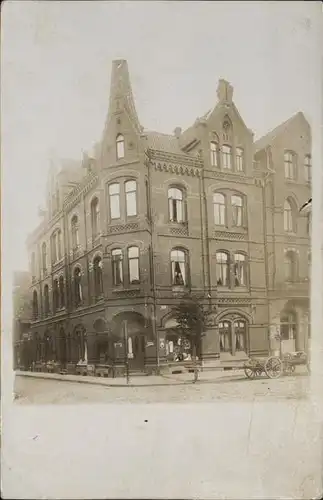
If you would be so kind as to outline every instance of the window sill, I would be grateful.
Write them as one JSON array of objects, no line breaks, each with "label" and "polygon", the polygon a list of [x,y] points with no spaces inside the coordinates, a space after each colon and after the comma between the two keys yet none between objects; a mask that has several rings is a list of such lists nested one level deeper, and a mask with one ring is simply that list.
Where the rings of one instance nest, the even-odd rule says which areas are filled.
[{"label": "window sill", "polygon": [[189,289],[187,285],[172,285],[172,291],[175,293],[183,293],[188,291]]}]

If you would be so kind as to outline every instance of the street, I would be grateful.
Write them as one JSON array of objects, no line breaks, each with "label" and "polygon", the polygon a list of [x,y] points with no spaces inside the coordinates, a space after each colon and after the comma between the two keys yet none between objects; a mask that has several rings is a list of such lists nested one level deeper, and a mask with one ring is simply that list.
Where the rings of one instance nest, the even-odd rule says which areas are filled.
[{"label": "street", "polygon": [[[149,378],[147,385],[127,387],[107,386],[76,382],[17,376],[15,383],[16,404],[64,404],[87,403],[181,403],[209,402],[221,400],[234,401],[260,401],[269,400],[300,399],[306,397],[309,389],[309,377],[302,373],[298,373],[293,376],[276,379],[268,379],[264,377],[254,380],[246,379],[242,371],[234,375],[218,377],[213,380],[199,380],[195,385],[185,380],[179,375],[173,375],[165,378],[165,384],[149,384]],[[133,378],[131,383],[135,383]]]}]

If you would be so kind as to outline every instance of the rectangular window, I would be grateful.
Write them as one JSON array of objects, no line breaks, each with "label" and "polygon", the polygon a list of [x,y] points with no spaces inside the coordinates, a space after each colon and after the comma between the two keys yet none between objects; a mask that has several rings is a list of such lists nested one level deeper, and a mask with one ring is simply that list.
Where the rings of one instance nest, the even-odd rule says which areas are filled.
[{"label": "rectangular window", "polygon": [[233,226],[237,227],[241,227],[243,224],[243,199],[239,196],[232,196],[232,218]]},{"label": "rectangular window", "polygon": [[223,167],[225,169],[231,169],[231,147],[226,145],[223,145],[222,148]]},{"label": "rectangular window", "polygon": [[310,155],[306,155],[305,159],[304,168],[305,179],[307,182],[311,182],[311,157]]},{"label": "rectangular window", "polygon": [[139,278],[139,251],[138,247],[132,247],[128,249],[128,255],[129,275],[129,279],[130,283],[134,284],[135,283],[139,283],[140,279]]},{"label": "rectangular window", "polygon": [[117,286],[123,283],[123,271],[122,262],[123,264],[122,257],[122,250],[120,249],[116,249],[112,251],[112,259],[113,277],[113,281],[115,286]]},{"label": "rectangular window", "polygon": [[284,162],[285,178],[291,180],[295,180],[296,178],[296,156],[294,153],[290,152],[286,152],[284,155]]},{"label": "rectangular window", "polygon": [[237,287],[242,286],[246,286],[246,259],[244,255],[240,254],[235,254],[234,259],[234,276],[235,286]]},{"label": "rectangular window", "polygon": [[56,262],[57,260],[57,236],[56,234],[52,236],[52,262]]},{"label": "rectangular window", "polygon": [[125,183],[126,199],[126,206],[127,216],[133,216],[137,215],[137,209],[136,188],[136,182],[134,181],[129,181]]},{"label": "rectangular window", "polygon": [[240,172],[242,172],[244,169],[244,152],[242,148],[236,148],[236,170]]},{"label": "rectangular window", "polygon": [[120,218],[120,185],[118,184],[111,184],[109,187],[110,212],[110,215],[111,219],[116,219]]},{"label": "rectangular window", "polygon": [[218,326],[219,328],[220,352],[230,352],[231,350],[231,332],[230,323],[225,321],[224,322],[220,322]]}]

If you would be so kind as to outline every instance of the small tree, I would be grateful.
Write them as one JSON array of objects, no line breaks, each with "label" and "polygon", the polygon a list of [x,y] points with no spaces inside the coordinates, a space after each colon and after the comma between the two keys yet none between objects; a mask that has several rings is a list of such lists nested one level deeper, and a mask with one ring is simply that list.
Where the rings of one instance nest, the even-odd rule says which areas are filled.
[{"label": "small tree", "polygon": [[189,340],[192,348],[192,357],[194,365],[194,382],[196,382],[198,378],[197,359],[197,355],[200,359],[201,351],[202,338],[205,334],[206,326],[206,313],[202,304],[202,298],[196,295],[188,294],[182,297],[182,299],[178,306],[174,307],[174,317],[179,325],[176,327],[181,339],[185,339]]}]

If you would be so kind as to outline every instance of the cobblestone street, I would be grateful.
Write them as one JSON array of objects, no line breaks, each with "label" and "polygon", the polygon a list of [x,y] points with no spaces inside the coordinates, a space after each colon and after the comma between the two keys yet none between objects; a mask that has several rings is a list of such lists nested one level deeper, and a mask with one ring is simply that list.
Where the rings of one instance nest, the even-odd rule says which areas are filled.
[{"label": "cobblestone street", "polygon": [[[254,380],[246,379],[243,372],[237,372],[233,375],[219,376],[213,379],[201,379],[195,384],[183,376],[175,375],[159,378],[159,383],[149,383],[149,377],[138,377],[138,386],[134,377],[131,382],[134,386],[126,387],[103,385],[70,381],[52,380],[21,376],[16,377],[15,388],[16,400],[17,404],[54,404],[95,403],[166,403],[170,402],[179,403],[207,402],[220,400],[237,401],[269,400],[300,399],[306,397],[309,387],[309,377],[300,372],[292,376],[272,380],[264,377]],[[146,384],[139,382],[144,378]],[[126,383],[123,378],[122,383]]]}]

